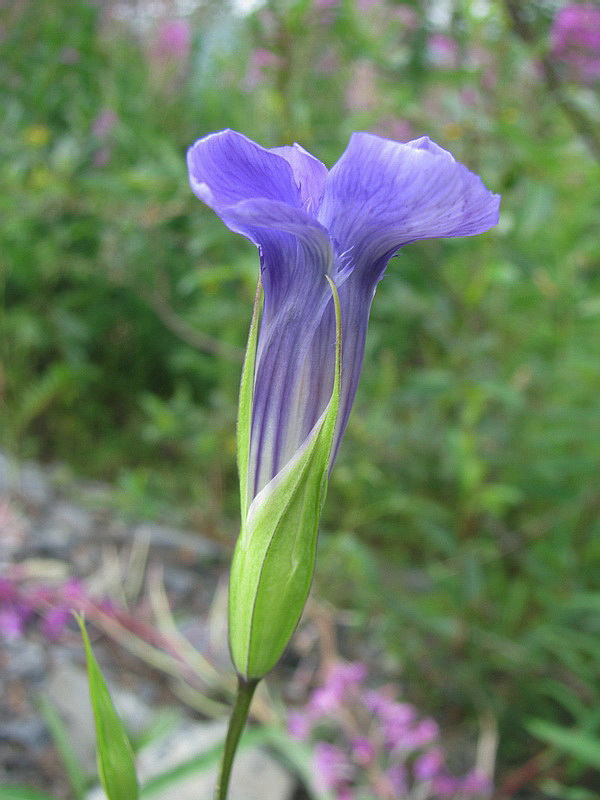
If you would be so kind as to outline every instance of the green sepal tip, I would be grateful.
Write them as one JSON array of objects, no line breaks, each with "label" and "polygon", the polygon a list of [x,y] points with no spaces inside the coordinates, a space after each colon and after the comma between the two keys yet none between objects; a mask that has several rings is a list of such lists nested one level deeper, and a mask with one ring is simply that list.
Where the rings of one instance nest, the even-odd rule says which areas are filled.
[{"label": "green sepal tip", "polygon": [[85,648],[90,698],[96,731],[97,759],[99,778],[108,800],[139,800],[139,787],[135,770],[133,750],[120,718],[116,710],[100,668],[92,649],[82,615],[75,615],[80,628]]}]

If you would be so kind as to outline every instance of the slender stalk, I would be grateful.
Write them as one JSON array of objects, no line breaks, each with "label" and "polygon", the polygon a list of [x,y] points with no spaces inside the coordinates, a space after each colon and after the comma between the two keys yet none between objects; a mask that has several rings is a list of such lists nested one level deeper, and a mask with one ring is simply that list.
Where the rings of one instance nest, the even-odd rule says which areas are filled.
[{"label": "slender stalk", "polygon": [[246,681],[238,676],[238,689],[226,737],[222,756],[220,772],[215,794],[215,800],[226,800],[230,776],[236,751],[240,737],[246,723],[252,698],[259,680]]}]

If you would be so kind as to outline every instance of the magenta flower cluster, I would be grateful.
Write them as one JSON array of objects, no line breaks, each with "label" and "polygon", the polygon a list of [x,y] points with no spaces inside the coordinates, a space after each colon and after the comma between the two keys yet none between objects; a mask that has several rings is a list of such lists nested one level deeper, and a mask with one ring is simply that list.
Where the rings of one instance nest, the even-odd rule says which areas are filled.
[{"label": "magenta flower cluster", "polygon": [[172,60],[180,62],[186,61],[189,57],[192,43],[192,29],[190,24],[187,20],[179,19],[163,20],[157,28],[153,51],[154,58],[168,61]]},{"label": "magenta flower cluster", "polygon": [[72,612],[88,608],[91,602],[80,579],[73,578],[59,585],[36,584],[32,585],[3,576],[0,580],[0,639],[13,640],[20,638],[29,630],[36,629],[49,641],[56,641],[63,636],[72,617]]},{"label": "magenta flower cluster", "polygon": [[486,776],[475,770],[462,777],[453,776],[447,768],[438,725],[433,719],[421,716],[413,704],[398,700],[396,688],[369,689],[365,684],[367,668],[359,663],[337,664],[330,671],[324,685],[313,692],[303,710],[292,712],[288,718],[288,729],[291,735],[314,744],[314,768],[320,789],[331,792],[335,800],[363,800],[374,798],[385,800],[407,800],[412,797],[428,800],[443,798],[461,798],[465,800],[486,796],[492,791],[491,783]]},{"label": "magenta flower cluster", "polygon": [[570,4],[560,9],[556,14],[553,21],[550,37],[553,57],[564,64],[573,79],[586,83],[593,83],[600,80],[600,6],[589,4]]}]

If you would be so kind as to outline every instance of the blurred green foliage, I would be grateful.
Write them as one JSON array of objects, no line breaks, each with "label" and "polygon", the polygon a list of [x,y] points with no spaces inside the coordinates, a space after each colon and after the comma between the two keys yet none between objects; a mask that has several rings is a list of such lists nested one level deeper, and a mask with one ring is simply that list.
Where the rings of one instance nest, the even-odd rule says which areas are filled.
[{"label": "blurred green foliage", "polygon": [[[546,746],[525,732],[555,728],[528,726],[531,718],[591,737],[600,735],[600,580],[600,236],[599,97],[597,87],[579,85],[556,64],[559,86],[548,81],[549,28],[556,3],[469,2],[272,0],[246,14],[217,1],[203,3],[187,17],[192,42],[161,43],[166,20],[144,17],[134,4],[21,0],[1,6],[0,220],[2,445],[23,457],[68,461],[81,474],[112,480],[120,487],[123,508],[134,514],[167,515],[231,543],[237,524],[234,425],[241,356],[251,312],[257,257],[251,246],[228,232],[189,192],[184,150],[196,137],[231,126],[270,146],[296,140],[331,166],[352,131],[361,128],[404,140],[427,132],[504,196],[499,228],[475,239],[423,243],[405,248],[390,266],[374,303],[363,378],[326,507],[316,590],[339,607],[348,608],[398,665],[413,696],[449,721],[494,718],[500,731],[500,778]],[[558,748],[550,753],[552,780],[591,781],[587,763]]]}]

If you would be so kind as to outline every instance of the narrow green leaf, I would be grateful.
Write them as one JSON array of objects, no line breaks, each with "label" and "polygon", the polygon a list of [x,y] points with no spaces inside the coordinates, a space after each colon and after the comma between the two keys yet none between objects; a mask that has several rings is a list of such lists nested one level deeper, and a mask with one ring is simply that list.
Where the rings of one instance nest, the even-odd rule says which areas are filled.
[{"label": "narrow green leaf", "polygon": [[544,792],[544,796],[552,797],[553,800],[600,800],[600,795],[595,791],[580,787],[571,787],[565,786],[552,779],[547,779],[542,782],[540,789]]},{"label": "narrow green leaf", "polygon": [[76,615],[85,646],[90,696],[96,729],[97,747],[97,759],[100,781],[109,800],[138,800],[139,790],[131,745],[113,703],[99,666],[94,656],[82,617]]},{"label": "narrow green leaf", "polygon": [[539,719],[532,719],[526,725],[527,730],[534,736],[542,740],[591,767],[600,769],[600,739],[594,736],[577,729],[570,729]]},{"label": "narrow green leaf", "polygon": [[0,788],[0,800],[56,800],[56,798],[46,793],[24,787],[5,788]]},{"label": "narrow green leaf", "polygon": [[330,280],[336,313],[336,365],[331,399],[306,445],[256,497],[243,521],[232,564],[229,597],[229,627],[232,658],[238,672],[248,680],[263,677],[279,660],[301,616],[311,585],[314,568],[319,518],[327,487],[327,473],[338,413],[341,377],[341,316],[336,288]]},{"label": "narrow green leaf", "polygon": [[255,366],[262,290],[261,282],[259,277],[255,297],[254,304],[240,386],[237,425],[237,459],[240,488],[241,518],[245,519],[248,507],[248,497],[247,480],[253,405],[254,383]]}]

